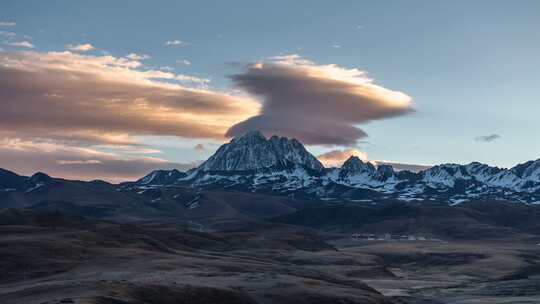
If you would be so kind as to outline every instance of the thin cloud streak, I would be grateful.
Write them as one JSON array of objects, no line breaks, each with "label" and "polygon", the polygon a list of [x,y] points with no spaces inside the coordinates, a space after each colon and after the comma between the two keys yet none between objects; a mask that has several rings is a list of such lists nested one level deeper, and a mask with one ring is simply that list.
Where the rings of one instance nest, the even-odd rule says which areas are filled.
[{"label": "thin cloud streak", "polygon": [[374,161],[370,161],[372,162],[376,165],[388,165],[392,166],[395,171],[405,171],[418,172],[426,170],[434,166],[430,165],[420,164],[410,164],[391,161],[387,161],[375,160]]},{"label": "thin cloud streak", "polygon": [[188,60],[184,60],[186,59],[182,60],[177,60],[176,63],[181,64],[188,66],[192,65],[190,64],[192,63]]},{"label": "thin cloud streak", "polygon": [[178,47],[176,46],[182,46],[186,44],[186,43],[180,40],[169,40],[171,41],[166,41],[165,45],[174,47],[174,46]]},{"label": "thin cloud streak", "polygon": [[27,48],[31,49],[35,47],[33,44],[28,41],[18,41],[14,42],[7,42],[4,44],[14,47],[23,48]]},{"label": "thin cloud streak", "polygon": [[490,134],[492,135],[477,136],[475,139],[475,141],[480,142],[492,142],[501,138],[501,136],[497,134]]},{"label": "thin cloud streak", "polygon": [[9,38],[12,39],[10,38],[14,38],[18,35],[16,33],[8,31],[0,31],[0,36],[4,36]]},{"label": "thin cloud streak", "polygon": [[86,43],[87,44],[70,44],[66,45],[66,49],[71,51],[78,52],[86,52],[94,49],[94,46],[90,44]]},{"label": "thin cloud streak", "polygon": [[135,53],[131,53],[127,55],[126,54],[126,58],[133,60],[146,60],[151,58],[151,56],[144,54],[140,55]]},{"label": "thin cloud streak", "polygon": [[432,167],[431,165],[415,164],[408,164],[397,162],[392,161],[376,160],[369,160],[368,154],[362,151],[352,148],[341,150],[334,150],[321,154],[316,157],[323,163],[325,167],[341,167],[344,162],[348,159],[353,156],[359,157],[362,161],[371,163],[376,166],[379,165],[389,165],[393,167],[397,171],[405,171],[417,172],[422,171],[428,169]]},{"label": "thin cloud streak", "polygon": [[1,147],[0,152],[0,167],[26,175],[31,175],[37,171],[41,171],[57,177],[85,180],[101,179],[113,182],[118,182],[137,179],[155,169],[175,168],[181,170],[187,170],[198,165],[198,162],[186,163],[176,163],[153,157],[126,157],[111,153],[107,153],[92,149],[67,146],[53,143],[42,143],[29,141],[13,140],[0,140]]}]

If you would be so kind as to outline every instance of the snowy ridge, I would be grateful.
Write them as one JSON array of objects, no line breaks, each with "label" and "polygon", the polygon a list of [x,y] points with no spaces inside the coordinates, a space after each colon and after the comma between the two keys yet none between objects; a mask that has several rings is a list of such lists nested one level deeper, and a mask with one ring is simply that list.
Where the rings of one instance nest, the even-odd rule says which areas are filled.
[{"label": "snowy ridge", "polygon": [[365,162],[354,156],[348,159],[341,168],[326,168],[295,139],[273,136],[268,139],[258,131],[251,131],[224,144],[210,158],[197,168],[185,173],[174,170],[156,170],[135,183],[140,186],[163,186],[177,184],[203,188],[220,188],[254,192],[260,192],[309,197],[328,200],[337,199],[346,199],[356,201],[380,197],[411,201],[432,200],[436,199],[445,200],[452,204],[457,204],[470,200],[484,199],[507,200],[528,203],[540,203],[540,160],[526,162],[509,169],[503,169],[476,162],[465,165],[453,164],[438,165],[417,173],[406,171],[396,171],[389,165],[375,165],[369,162]]},{"label": "snowy ridge", "polygon": [[156,170],[145,176],[137,181],[136,183],[140,185],[156,185],[173,184],[186,177],[186,173],[181,172],[175,169],[170,170]]}]

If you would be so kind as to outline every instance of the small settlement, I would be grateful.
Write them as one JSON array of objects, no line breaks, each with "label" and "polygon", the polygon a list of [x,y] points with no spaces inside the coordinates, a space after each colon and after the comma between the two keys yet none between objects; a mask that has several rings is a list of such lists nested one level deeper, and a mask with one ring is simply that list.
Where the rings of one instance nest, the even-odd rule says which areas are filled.
[{"label": "small settlement", "polygon": [[380,235],[373,234],[367,233],[353,233],[351,236],[352,240],[359,241],[386,241],[390,242],[391,241],[442,241],[434,238],[429,238],[425,236],[411,235],[404,235],[387,233]]}]

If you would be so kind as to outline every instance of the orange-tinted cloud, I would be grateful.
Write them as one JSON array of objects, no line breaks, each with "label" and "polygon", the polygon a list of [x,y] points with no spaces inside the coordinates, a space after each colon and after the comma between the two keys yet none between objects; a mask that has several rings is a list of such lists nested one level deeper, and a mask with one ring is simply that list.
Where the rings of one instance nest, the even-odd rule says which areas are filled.
[{"label": "orange-tinted cloud", "polygon": [[368,161],[374,165],[388,165],[393,166],[394,170],[399,171],[406,170],[414,172],[425,170],[433,166],[428,165],[416,164],[407,164],[398,162],[378,160],[369,160],[367,153],[356,149],[346,149],[342,150],[334,150],[321,154],[316,157],[323,163],[325,167],[341,167],[344,162],[352,156],[356,156],[360,158],[363,162],[368,162]]},{"label": "orange-tinted cloud", "polygon": [[109,144],[130,144],[132,135],[161,135],[191,138],[206,138],[221,139],[231,125],[258,113],[259,104],[251,99],[209,90],[186,87],[178,83],[178,75],[169,72],[137,69],[142,65],[139,61],[127,58],[117,58],[110,56],[89,56],[67,52],[19,52],[15,53],[0,53],[0,136],[12,138],[39,138]]},{"label": "orange-tinted cloud", "polygon": [[273,58],[266,62],[261,62],[249,65],[244,72],[232,76],[232,80],[240,88],[264,99],[261,113],[233,126],[228,130],[227,135],[232,136],[244,133],[249,130],[257,129],[268,135],[275,134],[296,138],[307,144],[351,145],[368,135],[355,125],[371,121],[404,115],[412,111],[411,97],[403,93],[390,90],[376,84],[362,71],[355,69],[348,69],[334,65],[319,65],[294,55]]},{"label": "orange-tinted cloud", "polygon": [[14,171],[20,174],[31,175],[37,171],[41,171],[57,177],[85,180],[101,179],[113,182],[118,182],[137,179],[155,169],[163,169],[176,168],[180,170],[185,170],[197,166],[199,163],[176,163],[153,157],[135,156],[128,157],[111,153],[107,153],[90,148],[81,148],[54,143],[38,142],[10,139],[2,139],[0,143],[0,167]]},{"label": "orange-tinted cloud", "polygon": [[340,167],[346,160],[352,156],[356,156],[364,161],[368,161],[368,157],[367,153],[361,151],[356,149],[350,149],[338,150],[334,150],[318,155],[317,158],[322,162],[325,167]]}]

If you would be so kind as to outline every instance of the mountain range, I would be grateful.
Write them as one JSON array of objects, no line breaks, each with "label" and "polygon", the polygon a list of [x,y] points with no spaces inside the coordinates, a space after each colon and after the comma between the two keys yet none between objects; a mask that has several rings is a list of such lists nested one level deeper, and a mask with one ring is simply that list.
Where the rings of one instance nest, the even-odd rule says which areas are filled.
[{"label": "mountain range", "polygon": [[442,200],[454,204],[476,200],[501,200],[531,204],[540,203],[540,160],[526,162],[509,169],[499,168],[476,162],[465,165],[453,164],[441,164],[419,172],[397,171],[390,165],[375,165],[352,156],[339,168],[326,168],[295,139],[275,136],[268,138],[258,131],[251,131],[221,146],[213,155],[198,167],[185,172],[174,170],[162,170],[154,171],[137,181],[119,184],[124,189],[145,189],[179,185],[203,189],[224,189],[248,192],[285,195],[290,197],[318,199],[329,201],[350,201],[375,202],[382,199],[394,199],[404,201],[417,201]]},{"label": "mountain range", "polygon": [[[402,303],[457,303],[471,294],[482,298],[476,303],[492,303],[493,295],[529,294],[532,304],[538,300],[540,237],[540,204],[536,204],[538,196],[538,161],[525,163],[510,169],[500,169],[477,163],[462,165],[445,164],[419,172],[399,171],[388,165],[376,165],[351,156],[340,168],[326,168],[296,140],[275,136],[267,138],[258,132],[250,132],[222,146],[205,162],[190,171],[157,170],[136,181],[113,184],[99,180],[81,181],[51,177],[41,172],[26,177],[0,168],[0,303],[86,303],[90,304],[165,303],[368,303],[379,304]],[[385,296],[389,289],[394,294],[396,286],[410,286],[406,297]],[[442,291],[449,290],[456,295],[450,301],[439,301]],[[527,302],[504,298],[505,303]],[[441,284],[438,288],[431,283],[434,279]]]}]

